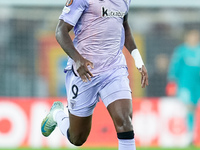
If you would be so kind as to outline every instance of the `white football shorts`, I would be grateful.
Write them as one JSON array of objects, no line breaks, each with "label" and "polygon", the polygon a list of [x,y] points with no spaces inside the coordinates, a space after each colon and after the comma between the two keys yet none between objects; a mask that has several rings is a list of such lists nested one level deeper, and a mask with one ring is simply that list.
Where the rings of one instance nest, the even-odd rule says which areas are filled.
[{"label": "white football shorts", "polygon": [[102,74],[95,76],[91,78],[91,81],[85,82],[82,81],[80,77],[76,76],[73,70],[74,69],[66,70],[66,79],[65,83],[66,87],[68,103],[68,108],[71,114],[81,117],[85,117],[89,116],[93,114],[93,111],[97,103],[101,99],[106,107],[111,103],[117,100],[122,99],[132,99],[130,86],[129,85],[128,72],[127,67],[122,67],[118,68],[115,68],[115,69],[104,72]]}]

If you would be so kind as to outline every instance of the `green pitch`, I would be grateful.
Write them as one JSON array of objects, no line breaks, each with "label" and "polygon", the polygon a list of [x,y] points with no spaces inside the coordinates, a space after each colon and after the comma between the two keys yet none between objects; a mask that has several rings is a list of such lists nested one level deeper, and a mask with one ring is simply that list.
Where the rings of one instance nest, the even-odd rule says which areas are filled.
[{"label": "green pitch", "polygon": [[[68,148],[57,148],[59,149],[55,148],[54,149],[52,148],[37,148],[39,149],[33,148],[18,148],[14,149],[14,148],[12,149],[0,148],[0,150],[117,150],[117,148],[110,148],[102,147],[100,148],[72,148],[74,149]],[[145,147],[141,148],[143,147],[138,147],[137,150],[200,150],[200,148],[193,147],[181,148],[158,148],[150,147],[152,148],[147,147],[143,148]]]}]

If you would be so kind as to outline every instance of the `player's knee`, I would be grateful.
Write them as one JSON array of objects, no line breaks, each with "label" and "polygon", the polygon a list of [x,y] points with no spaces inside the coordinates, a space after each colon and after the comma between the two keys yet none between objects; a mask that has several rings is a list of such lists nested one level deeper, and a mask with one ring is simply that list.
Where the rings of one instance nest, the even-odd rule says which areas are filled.
[{"label": "player's knee", "polygon": [[126,116],[128,117],[124,117],[119,119],[118,120],[116,124],[116,128],[117,132],[124,132],[133,130],[132,121],[132,117],[130,116]]}]

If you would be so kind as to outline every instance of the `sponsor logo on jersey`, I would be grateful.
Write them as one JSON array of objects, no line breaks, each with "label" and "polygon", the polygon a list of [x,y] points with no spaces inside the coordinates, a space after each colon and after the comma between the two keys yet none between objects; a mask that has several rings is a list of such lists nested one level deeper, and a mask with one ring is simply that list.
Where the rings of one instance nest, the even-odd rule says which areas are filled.
[{"label": "sponsor logo on jersey", "polygon": [[73,2],[73,0],[67,0],[66,5],[66,6],[70,6]]},{"label": "sponsor logo on jersey", "polygon": [[125,12],[115,11],[110,10],[104,7],[102,7],[101,10],[101,16],[104,17],[118,17],[123,18],[125,16]]}]

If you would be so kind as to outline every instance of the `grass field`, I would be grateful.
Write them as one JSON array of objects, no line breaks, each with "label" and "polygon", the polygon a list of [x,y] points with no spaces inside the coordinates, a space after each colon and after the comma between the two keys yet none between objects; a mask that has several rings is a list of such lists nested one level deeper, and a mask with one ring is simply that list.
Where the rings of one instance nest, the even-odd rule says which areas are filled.
[{"label": "grass field", "polygon": [[[70,148],[37,148],[39,149],[33,148],[19,148],[13,149],[15,148],[11,149],[3,148],[4,149],[0,148],[0,150],[117,150],[117,148],[110,148],[102,147],[100,148],[72,148],[74,149]],[[140,147],[136,149],[139,150],[200,150],[200,147],[196,148],[198,147],[194,147],[180,148],[164,148],[150,147],[152,148],[148,147]]]}]

